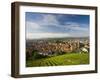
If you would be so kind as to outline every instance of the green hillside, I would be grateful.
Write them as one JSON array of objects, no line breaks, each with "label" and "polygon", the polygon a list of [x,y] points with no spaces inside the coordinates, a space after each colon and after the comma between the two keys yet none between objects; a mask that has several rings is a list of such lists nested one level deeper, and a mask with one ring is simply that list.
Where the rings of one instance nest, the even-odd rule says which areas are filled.
[{"label": "green hillside", "polygon": [[69,53],[61,55],[60,55],[47,58],[44,58],[36,60],[27,60],[26,63],[26,67],[33,67],[46,66],[61,66],[64,65],[62,66],[67,65],[76,65],[85,64],[89,64],[89,54],[87,53],[81,53],[83,54],[76,53],[72,53],[68,54]]}]

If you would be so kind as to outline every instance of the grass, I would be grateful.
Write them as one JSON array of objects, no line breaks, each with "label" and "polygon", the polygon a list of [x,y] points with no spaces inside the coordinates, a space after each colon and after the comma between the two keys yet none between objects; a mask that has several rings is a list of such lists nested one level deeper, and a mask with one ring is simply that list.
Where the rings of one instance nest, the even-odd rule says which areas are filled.
[{"label": "grass", "polygon": [[34,67],[47,66],[58,66],[71,65],[76,65],[85,64],[89,64],[89,54],[87,53],[81,53],[83,54],[75,53],[68,53],[70,54],[66,53],[68,54],[58,55],[60,56],[55,56],[47,58],[44,58],[36,60],[27,60],[26,63],[26,67]]}]

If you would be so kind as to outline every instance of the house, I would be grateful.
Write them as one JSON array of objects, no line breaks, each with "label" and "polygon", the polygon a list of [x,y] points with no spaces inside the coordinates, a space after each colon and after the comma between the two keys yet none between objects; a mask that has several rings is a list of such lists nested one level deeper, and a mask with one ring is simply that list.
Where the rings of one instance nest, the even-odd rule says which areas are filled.
[{"label": "house", "polygon": [[80,49],[80,53],[88,53],[89,51],[89,49],[84,47],[83,47],[81,48]]}]

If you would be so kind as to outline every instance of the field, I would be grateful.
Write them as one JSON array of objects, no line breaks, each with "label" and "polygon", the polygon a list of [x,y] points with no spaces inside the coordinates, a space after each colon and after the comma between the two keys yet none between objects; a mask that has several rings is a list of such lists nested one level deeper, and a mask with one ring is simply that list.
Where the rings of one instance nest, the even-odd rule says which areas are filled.
[{"label": "field", "polygon": [[61,55],[50,57],[45,58],[34,60],[27,60],[26,63],[26,67],[34,67],[47,66],[58,66],[71,65],[76,65],[85,64],[89,64],[89,54],[87,53],[80,53],[82,54],[76,53],[70,53],[68,54],[69,53]]}]

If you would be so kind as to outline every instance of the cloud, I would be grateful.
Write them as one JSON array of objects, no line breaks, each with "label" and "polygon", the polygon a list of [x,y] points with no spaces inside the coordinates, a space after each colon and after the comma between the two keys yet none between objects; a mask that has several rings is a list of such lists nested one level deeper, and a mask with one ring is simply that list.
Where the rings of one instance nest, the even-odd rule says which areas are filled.
[{"label": "cloud", "polygon": [[85,37],[89,36],[89,25],[84,23],[79,23],[76,21],[77,22],[73,21],[75,22],[66,21],[66,24],[64,21],[64,24],[61,24],[58,19],[57,16],[49,14],[45,14],[41,15],[42,17],[42,19],[41,20],[31,21],[26,21],[26,38],[29,39],[35,39],[44,38],[48,38],[63,37]]},{"label": "cloud", "polygon": [[84,36],[83,33],[78,34],[80,33],[27,33],[26,36],[27,39],[35,39],[48,38],[58,38],[71,37],[82,37],[83,34],[83,37],[87,37],[87,33],[84,33]]},{"label": "cloud", "polygon": [[36,32],[41,28],[40,25],[34,22],[26,21],[26,33],[35,32]]},{"label": "cloud", "polygon": [[85,24],[83,24],[72,22],[67,22],[65,25],[65,29],[68,29],[72,31],[85,32],[89,32],[89,25]]},{"label": "cloud", "polygon": [[43,18],[42,22],[41,20],[42,24],[46,25],[49,24],[54,24],[52,25],[56,24],[60,24],[59,23],[56,18],[56,16],[48,14],[44,15],[43,14]]},{"label": "cloud", "polygon": [[61,33],[29,33],[25,36],[29,39],[34,39],[47,38],[62,38],[68,36],[66,37],[70,37],[70,35],[66,33],[65,34]]},{"label": "cloud", "polygon": [[31,22],[27,21],[26,24],[27,29],[30,28],[36,29],[40,28],[39,24],[35,23],[36,22]]}]

